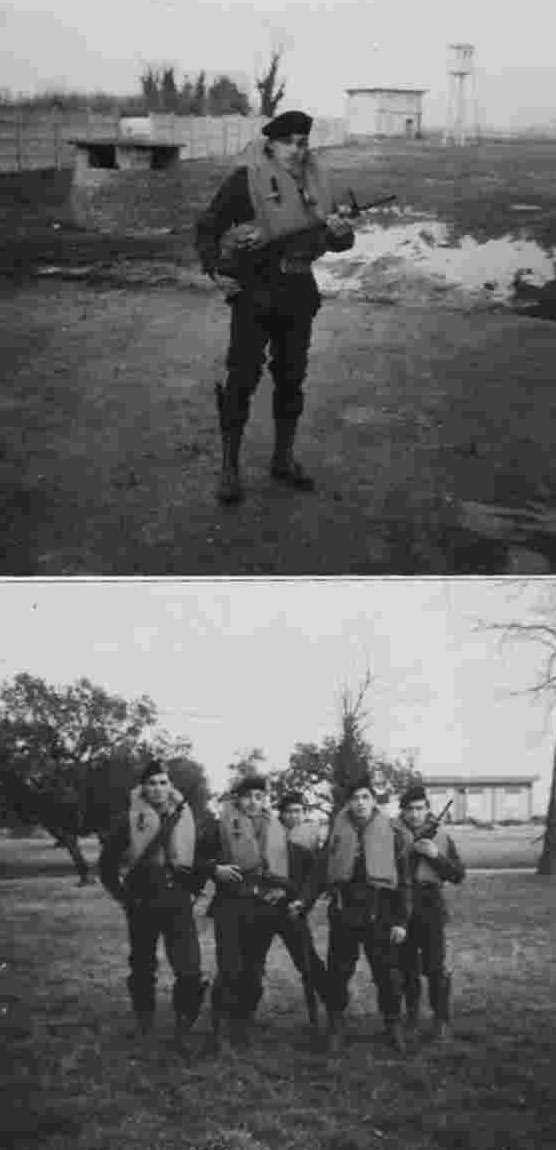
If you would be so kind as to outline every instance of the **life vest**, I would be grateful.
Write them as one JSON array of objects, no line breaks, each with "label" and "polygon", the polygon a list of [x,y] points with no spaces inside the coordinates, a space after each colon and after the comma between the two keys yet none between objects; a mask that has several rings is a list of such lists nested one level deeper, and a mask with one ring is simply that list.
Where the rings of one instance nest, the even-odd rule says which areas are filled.
[{"label": "life vest", "polygon": [[241,165],[247,168],[249,194],[255,214],[255,225],[261,230],[263,243],[276,238],[286,237],[313,225],[322,225],[334,206],[329,182],[313,153],[308,153],[303,164],[300,189],[293,175],[274,159],[266,144],[260,141],[255,141],[244,150],[241,156]]},{"label": "life vest", "polygon": [[[413,881],[419,884],[428,885],[442,885],[443,881],[434,866],[426,857],[414,854],[412,859]],[[449,853],[450,843],[449,836],[443,827],[439,827],[434,836],[434,842],[442,856],[447,857]],[[401,818],[395,821],[395,825],[403,831],[409,852],[415,840],[415,835],[411,828]]]},{"label": "life vest", "polygon": [[287,838],[290,843],[294,845],[303,847],[308,850],[315,851],[318,849],[320,841],[320,833],[319,828],[316,824],[307,821],[300,824],[286,831]]},{"label": "life vest", "polygon": [[288,879],[288,855],[286,834],[282,825],[276,817],[268,812],[263,813],[263,831],[261,837],[257,835],[253,821],[234,804],[227,804],[223,810],[221,820],[221,830],[223,862],[237,866],[246,873],[256,872],[262,874],[266,871],[280,878]]},{"label": "life vest", "polygon": [[[129,846],[126,859],[131,867],[135,864],[160,829],[160,817],[154,808],[143,798],[141,786],[131,792],[128,815],[129,823]],[[181,812],[178,820],[172,829],[166,852],[162,846],[148,860],[155,865],[163,865],[167,860],[171,865],[189,867],[193,865],[196,841],[196,829],[191,809],[186,802]],[[170,793],[168,811],[172,815],[183,801],[183,796],[174,787]]]},{"label": "life vest", "polygon": [[[363,843],[367,878],[372,885],[394,889],[398,884],[393,828],[388,818],[377,809],[365,827]],[[329,886],[349,882],[351,879],[359,848],[358,832],[346,806],[339,813],[333,824],[328,851],[327,874],[327,882]]]}]

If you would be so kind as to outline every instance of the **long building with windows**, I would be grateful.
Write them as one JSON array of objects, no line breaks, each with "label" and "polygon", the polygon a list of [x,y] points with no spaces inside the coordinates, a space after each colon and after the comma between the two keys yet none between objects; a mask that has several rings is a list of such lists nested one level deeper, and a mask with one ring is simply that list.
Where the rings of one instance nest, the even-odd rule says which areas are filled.
[{"label": "long building with windows", "polygon": [[528,821],[533,815],[533,787],[539,776],[425,776],[423,780],[429,795],[433,811],[438,814],[451,798],[454,803],[445,820],[457,823],[472,819],[482,822],[499,822],[507,820]]}]

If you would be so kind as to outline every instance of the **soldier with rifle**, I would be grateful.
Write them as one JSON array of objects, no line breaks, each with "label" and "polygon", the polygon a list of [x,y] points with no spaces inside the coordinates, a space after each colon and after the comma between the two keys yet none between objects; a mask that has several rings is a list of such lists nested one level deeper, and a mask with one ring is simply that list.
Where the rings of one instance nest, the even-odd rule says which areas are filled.
[{"label": "soldier with rifle", "polygon": [[[173,999],[176,1041],[179,1047],[197,1019],[208,983],[202,976],[198,936],[193,911],[194,900],[208,879],[219,874],[195,823],[191,808],[173,785],[164,764],[153,757],[143,769],[140,785],[131,792],[128,810],[116,822],[103,842],[99,866],[101,881],[105,888],[125,910],[130,943],[128,989],[133,1010],[143,1034],[148,1036],[154,1024],[158,940],[162,935],[168,960],[174,974]],[[227,868],[220,868],[220,878],[226,878]]]},{"label": "soldier with rifle", "polygon": [[217,385],[217,400],[222,443],[222,468],[218,496],[222,504],[236,504],[244,497],[239,468],[241,440],[248,419],[251,398],[261,377],[267,346],[270,352],[270,370],[274,382],[273,403],[275,437],[270,469],[273,480],[289,488],[311,492],[315,483],[292,454],[297,426],[304,407],[303,381],[306,372],[313,320],[320,306],[320,297],[310,265],[327,250],[340,251],[353,247],[354,233],[348,218],[336,211],[328,181],[308,142],[313,119],[302,111],[288,111],[272,119],[262,130],[262,138],[251,143],[239,158],[239,163],[197,222],[196,244],[203,269],[223,291],[232,309],[226,385]]},{"label": "soldier with rifle", "polygon": [[220,859],[234,872],[225,882],[216,880],[216,891],[211,910],[214,921],[217,959],[217,973],[212,990],[213,1049],[217,1054],[221,1048],[222,1024],[228,1020],[232,1044],[243,1045],[250,1041],[249,1027],[262,996],[265,963],[273,937],[277,934],[282,938],[295,965],[301,974],[311,1023],[316,1026],[316,994],[326,1001],[327,972],[315,949],[305,920],[290,912],[290,905],[295,899],[308,865],[312,866],[312,855],[308,860],[299,847],[289,842],[285,829],[273,813],[266,808],[266,781],[263,776],[253,775],[242,779],[234,790],[233,801],[225,805],[220,824]]},{"label": "soldier with rifle", "polygon": [[429,1002],[434,1015],[434,1033],[441,1041],[446,1037],[450,1014],[451,975],[446,969],[446,948],[445,929],[447,911],[442,891],[443,883],[461,884],[465,876],[465,868],[452,838],[441,824],[452,803],[448,803],[438,817],[432,816],[426,789],[420,784],[412,784],[402,795],[399,802],[400,816],[394,823],[404,835],[409,853],[413,894],[413,909],[406,940],[401,950],[408,1029],[416,1030],[419,1024],[422,984],[422,975],[427,979]]}]

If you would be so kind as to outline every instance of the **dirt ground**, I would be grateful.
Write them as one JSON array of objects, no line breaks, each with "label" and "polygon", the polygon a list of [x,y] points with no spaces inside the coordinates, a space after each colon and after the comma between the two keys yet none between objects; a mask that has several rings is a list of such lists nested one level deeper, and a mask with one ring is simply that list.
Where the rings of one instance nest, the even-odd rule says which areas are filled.
[{"label": "dirt ground", "polygon": [[[319,484],[315,496],[292,494],[272,486],[267,470],[271,446],[270,381],[266,375],[256,397],[245,445],[246,504],[237,510],[221,510],[213,498],[219,457],[213,385],[222,377],[229,311],[220,297],[202,288],[192,267],[193,218],[225,174],[222,161],[184,165],[180,213],[167,235],[110,237],[75,231],[68,222],[67,205],[71,173],[29,173],[0,180],[0,355],[4,371],[0,383],[0,574],[5,575],[137,575],[540,574],[556,569],[555,479],[552,455],[554,324],[506,309],[479,309],[424,281],[377,282],[364,299],[326,299],[315,326],[299,452]],[[339,195],[351,185],[360,201],[396,190],[401,209],[436,214],[456,236],[495,237],[509,233],[533,239],[547,251],[556,241],[553,141],[489,142],[472,149],[442,149],[437,144],[393,142],[329,150],[322,154]],[[552,284],[533,302],[551,317]]]},{"label": "dirt ground", "polygon": [[519,569],[520,554],[539,556],[546,571],[556,564],[556,550],[550,534],[515,536],[515,525],[490,527],[473,519],[473,509],[484,503],[535,507],[547,505],[554,487],[552,455],[553,387],[556,328],[541,321],[505,313],[480,313],[335,300],[325,302],[316,323],[299,452],[319,483],[316,495],[292,494],[272,485],[268,475],[271,430],[269,377],[262,378],[245,444],[246,503],[239,509],[222,510],[213,501],[219,451],[212,389],[222,374],[228,322],[228,307],[216,294],[170,287],[126,289],[44,281],[26,283],[0,297],[1,357],[6,371],[1,389],[0,474],[3,493],[0,572],[21,575],[244,575],[503,572]]}]

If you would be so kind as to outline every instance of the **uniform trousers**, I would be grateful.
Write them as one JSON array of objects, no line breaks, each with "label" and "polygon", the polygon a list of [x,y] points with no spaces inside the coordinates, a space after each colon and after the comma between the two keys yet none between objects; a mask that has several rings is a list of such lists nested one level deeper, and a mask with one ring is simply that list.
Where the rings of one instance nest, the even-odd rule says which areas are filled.
[{"label": "uniform trousers", "polygon": [[217,958],[217,975],[213,984],[212,999],[215,1011],[226,1014],[231,1018],[248,1019],[255,1011],[262,996],[265,964],[272,940],[276,935],[282,939],[295,966],[305,980],[308,976],[322,1000],[326,1001],[328,980],[325,966],[315,949],[309,926],[303,917],[289,917],[283,903],[274,906],[255,896],[235,896],[218,901],[213,909]]},{"label": "uniform trousers", "polygon": [[129,959],[130,972],[127,983],[133,1007],[138,1012],[149,1012],[154,1010],[158,962],[157,957],[158,941],[162,937],[167,958],[174,975],[173,1003],[176,1013],[194,1020],[197,1015],[202,995],[199,940],[190,896],[185,892],[179,902],[159,906],[135,900],[127,906],[127,918],[130,948]]},{"label": "uniform trousers", "polygon": [[362,949],[369,965],[377,991],[379,1011],[386,1022],[396,1021],[400,1015],[402,986],[399,965],[398,947],[390,940],[391,921],[364,912],[362,908],[332,908],[330,914],[330,925],[328,959],[330,1005],[332,1012],[340,1014],[345,1010],[349,1000],[348,985],[353,975]]},{"label": "uniform trousers", "polygon": [[313,320],[320,306],[320,297],[312,273],[293,275],[280,275],[272,285],[255,289],[243,288],[231,301],[230,341],[226,360],[227,376],[222,392],[220,417],[223,432],[243,427],[248,421],[251,399],[261,378],[267,350],[269,355],[269,368],[273,381],[272,411],[275,420],[298,420],[304,407],[303,383],[307,368]]}]

